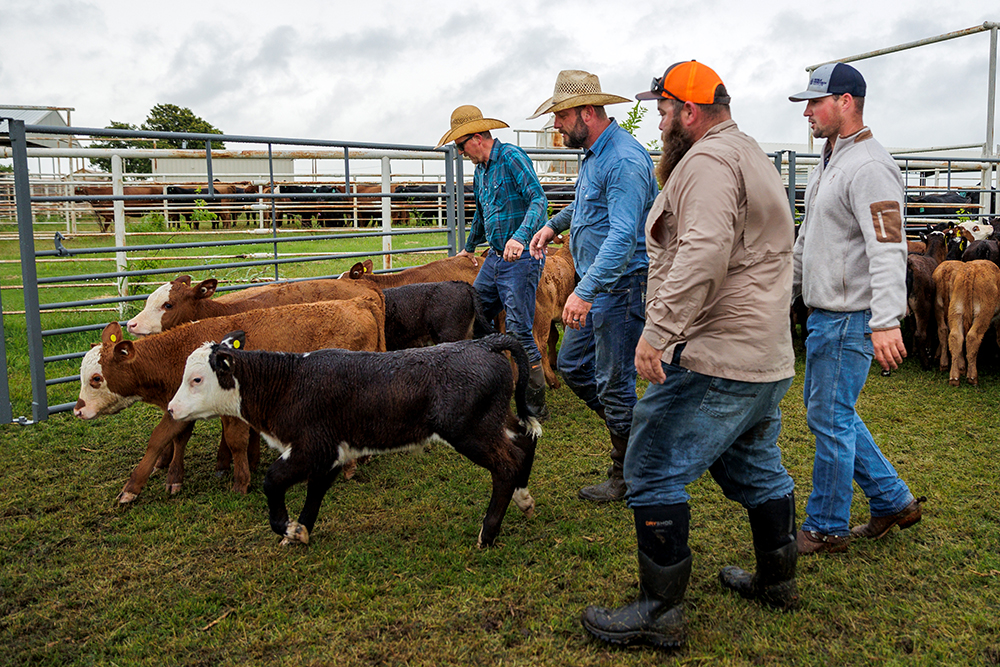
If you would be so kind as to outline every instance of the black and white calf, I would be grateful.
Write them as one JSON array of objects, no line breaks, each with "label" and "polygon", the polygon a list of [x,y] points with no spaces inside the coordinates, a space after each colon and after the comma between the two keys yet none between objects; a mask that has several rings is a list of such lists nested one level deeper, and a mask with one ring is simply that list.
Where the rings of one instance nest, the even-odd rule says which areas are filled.
[{"label": "black and white calf", "polygon": [[[497,334],[478,339],[394,352],[367,353],[328,349],[304,354],[247,351],[243,332],[233,332],[221,344],[207,343],[188,356],[181,386],[167,408],[176,420],[191,420],[223,415],[240,417],[261,433],[263,440],[282,454],[267,471],[262,487],[268,499],[271,528],[287,542],[308,542],[324,495],[345,463],[362,456],[422,446],[429,441],[442,441],[492,474],[492,495],[478,539],[479,546],[492,546],[511,499],[530,518],[535,505],[527,486],[541,428],[524,401],[529,370],[527,356],[515,337]],[[298,521],[289,521],[284,495],[291,485],[306,480],[306,499]],[[503,351],[510,351],[518,367],[518,384],[513,388],[512,369]],[[509,409],[513,390],[517,417]]]}]

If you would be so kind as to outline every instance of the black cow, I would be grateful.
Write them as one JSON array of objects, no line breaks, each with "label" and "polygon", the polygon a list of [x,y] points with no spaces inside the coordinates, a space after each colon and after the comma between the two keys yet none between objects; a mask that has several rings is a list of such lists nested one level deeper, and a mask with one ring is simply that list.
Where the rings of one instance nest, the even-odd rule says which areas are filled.
[{"label": "black cow", "polygon": [[[181,386],[167,408],[173,419],[184,421],[220,415],[238,416],[259,431],[264,441],[282,453],[264,477],[263,488],[268,500],[271,527],[287,544],[296,541],[307,543],[324,495],[346,462],[365,455],[423,446],[430,441],[442,441],[492,473],[492,495],[478,539],[478,546],[493,545],[511,499],[530,517],[535,505],[527,487],[541,428],[525,401],[529,370],[527,356],[517,339],[505,334],[411,350],[377,353],[363,353],[329,349],[305,354],[247,351],[242,331],[227,335],[221,344],[206,343],[188,357]],[[306,499],[298,521],[289,521],[285,498],[288,487],[307,480]],[[510,351],[519,368],[517,386],[513,387],[511,366],[503,352]],[[512,388],[518,417],[509,409]]]},{"label": "black cow", "polygon": [[386,308],[385,337],[387,350],[397,350],[482,337],[494,332],[493,327],[484,316],[477,291],[471,284],[461,281],[447,281],[432,283],[421,283],[384,289]]},{"label": "black cow", "polygon": [[940,195],[929,194],[918,196],[909,194],[906,198],[906,215],[911,217],[915,216],[933,218],[956,217],[962,212],[970,212],[970,206],[974,203],[971,198],[956,192],[947,192]]}]

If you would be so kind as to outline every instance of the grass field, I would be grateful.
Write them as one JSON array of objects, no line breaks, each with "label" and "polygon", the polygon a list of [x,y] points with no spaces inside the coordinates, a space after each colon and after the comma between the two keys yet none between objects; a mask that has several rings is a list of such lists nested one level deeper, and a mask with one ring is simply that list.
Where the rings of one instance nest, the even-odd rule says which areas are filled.
[{"label": "grass field", "polygon": [[[116,496],[142,453],[159,411],[143,405],[88,423],[64,413],[34,426],[0,425],[0,525],[6,538],[0,561],[0,665],[1000,665],[1000,522],[996,440],[1000,376],[994,362],[983,369],[980,388],[948,386],[946,377],[909,361],[889,378],[872,372],[858,408],[884,451],[916,494],[929,497],[922,523],[877,542],[857,541],[843,554],[803,558],[798,569],[802,609],[783,615],[747,602],[721,589],[716,574],[725,565],[753,566],[749,528],[743,510],[723,497],[708,475],[693,485],[691,545],[696,560],[686,602],[690,645],[679,653],[609,649],[588,640],[578,621],[586,604],[624,604],[636,594],[635,540],[631,514],[623,505],[595,506],[576,499],[577,488],[602,478],[609,444],[602,425],[565,386],[548,394],[553,416],[545,425],[530,486],[538,507],[529,521],[512,504],[495,549],[477,550],[474,545],[489,493],[488,474],[442,446],[419,454],[376,457],[351,480],[333,484],[307,547],[283,548],[269,528],[260,482],[273,453],[266,453],[245,497],[228,491],[232,480],[213,474],[219,421],[199,423],[189,446],[184,488],[168,497],[160,472],[131,506],[117,506]],[[780,442],[786,465],[796,482],[800,520],[811,485],[812,443],[801,406],[801,358],[796,381],[783,403],[784,429]],[[867,519],[867,504],[855,494],[853,523]],[[305,494],[298,486],[289,495],[290,511],[297,513]]]}]

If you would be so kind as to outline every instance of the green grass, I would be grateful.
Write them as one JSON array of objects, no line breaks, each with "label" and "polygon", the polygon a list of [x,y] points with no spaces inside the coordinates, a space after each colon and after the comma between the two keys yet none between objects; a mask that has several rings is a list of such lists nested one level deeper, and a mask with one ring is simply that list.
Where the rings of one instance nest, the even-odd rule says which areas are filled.
[{"label": "green grass", "polygon": [[[167,496],[160,473],[132,506],[118,507],[114,499],[141,454],[159,411],[138,405],[116,416],[84,424],[65,414],[31,427],[0,426],[4,464],[0,476],[0,515],[6,540],[0,575],[0,664],[383,665],[607,665],[701,664],[740,665],[1000,665],[1000,551],[995,438],[999,376],[984,374],[982,389],[948,387],[945,377],[908,363],[888,379],[872,373],[859,407],[878,442],[916,494],[928,495],[924,522],[877,542],[854,542],[847,553],[800,560],[801,609],[788,615],[769,611],[721,590],[715,575],[726,564],[752,567],[752,547],[744,511],[724,498],[707,475],[693,485],[691,546],[696,560],[686,603],[690,646],[674,656],[643,650],[610,650],[588,640],[577,621],[584,605],[627,603],[636,593],[635,546],[631,515],[622,505],[596,506],[575,499],[577,488],[602,478],[608,445],[603,427],[564,386],[548,395],[554,416],[545,426],[531,485],[538,514],[528,521],[511,505],[496,548],[480,552],[474,545],[489,493],[488,474],[446,448],[375,458],[353,480],[334,483],[307,548],[281,548],[268,527],[260,480],[273,455],[267,452],[246,496],[234,495],[213,473],[218,422],[200,423],[189,446],[184,487],[176,497]],[[798,380],[784,400],[783,459],[796,481],[800,518],[811,483],[812,445],[801,405],[801,363]],[[293,515],[302,506],[303,488],[296,487],[288,500]],[[867,506],[856,493],[853,521],[867,518]]]},{"label": "green grass", "polygon": [[[538,513],[529,521],[511,505],[495,549],[480,551],[474,546],[489,494],[489,474],[442,446],[420,454],[376,457],[350,481],[339,480],[331,487],[308,547],[282,548],[269,528],[260,479],[274,455],[267,451],[245,497],[230,492],[231,479],[214,476],[219,422],[200,422],[188,447],[184,487],[169,497],[159,472],[133,504],[119,507],[115,498],[142,453],[159,411],[141,404],[112,417],[82,423],[66,413],[32,426],[0,425],[0,525],[5,539],[0,566],[0,665],[999,665],[1000,657],[1000,523],[996,436],[1000,420],[1000,378],[995,361],[984,360],[980,388],[947,386],[947,377],[909,361],[888,379],[873,371],[858,407],[877,440],[915,493],[929,497],[922,523],[879,542],[853,542],[847,553],[801,559],[798,578],[803,608],[787,615],[761,608],[721,589],[716,574],[724,565],[754,565],[746,512],[725,498],[707,475],[692,485],[691,547],[696,559],[686,602],[690,645],[677,654],[610,649],[588,640],[578,621],[586,604],[621,605],[636,595],[635,540],[631,514],[623,505],[595,506],[576,499],[577,488],[601,480],[608,462],[606,430],[565,386],[548,394],[553,417],[545,426],[531,482]],[[796,482],[800,522],[811,483],[813,444],[801,406],[801,359],[796,380],[783,403],[784,427],[780,442],[786,465]],[[8,373],[20,407],[26,406],[24,370],[14,364]],[[853,524],[867,519],[867,505],[857,492],[852,509]],[[305,494],[300,485],[289,494],[289,510],[297,515]],[[7,264],[0,285],[13,284]],[[76,397],[71,385],[57,390]]]}]

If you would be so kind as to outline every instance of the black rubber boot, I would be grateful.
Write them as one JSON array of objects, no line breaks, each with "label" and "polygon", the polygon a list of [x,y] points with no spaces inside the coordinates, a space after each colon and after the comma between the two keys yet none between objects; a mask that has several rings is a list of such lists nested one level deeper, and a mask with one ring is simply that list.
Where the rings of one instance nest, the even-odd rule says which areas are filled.
[{"label": "black rubber boot", "polygon": [[795,516],[794,493],[784,497],[769,501],[756,508],[748,510],[754,542],[757,568],[756,573],[750,573],[734,566],[729,566],[720,571],[719,578],[723,587],[737,592],[744,598],[754,600],[776,609],[787,611],[797,608],[799,601],[795,575],[798,552],[795,536]]},{"label": "black rubber boot", "polygon": [[636,509],[639,575],[639,598],[630,604],[614,609],[591,606],[585,609],[582,616],[582,624],[589,633],[601,641],[623,645],[641,643],[664,649],[678,649],[686,642],[686,633],[682,604],[691,572],[692,558],[687,545],[689,514],[687,503],[662,507]]},{"label": "black rubber boot", "polygon": [[529,409],[539,422],[546,422],[550,417],[550,413],[546,405],[545,398],[546,384],[544,375],[544,371],[540,361],[530,367],[529,380],[528,387],[526,393],[526,401]]},{"label": "black rubber boot", "polygon": [[602,483],[581,488],[577,494],[580,499],[601,503],[619,501],[624,500],[627,488],[623,475],[623,464],[630,434],[617,435],[609,431],[612,448],[611,456],[612,464],[608,469],[608,479]]}]

